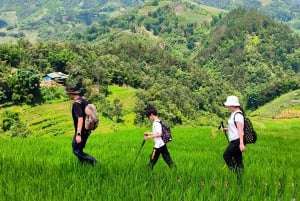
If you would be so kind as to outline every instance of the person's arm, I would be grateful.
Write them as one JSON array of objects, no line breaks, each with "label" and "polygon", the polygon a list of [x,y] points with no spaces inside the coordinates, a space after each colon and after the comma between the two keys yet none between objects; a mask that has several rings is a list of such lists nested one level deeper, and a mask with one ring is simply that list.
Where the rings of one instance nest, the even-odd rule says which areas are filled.
[{"label": "person's arm", "polygon": [[77,133],[80,133],[80,135],[82,130],[83,124],[83,117],[79,117],[78,119],[77,128]]},{"label": "person's arm", "polygon": [[236,124],[239,136],[240,142],[239,146],[241,151],[243,152],[245,149],[244,141],[243,138],[244,140],[243,135],[244,137],[243,124],[240,122],[236,122]]},{"label": "person's arm", "polygon": [[145,132],[144,134],[144,136],[145,134],[144,139],[147,140],[152,138],[161,137],[161,133],[157,133],[155,134],[151,132]]},{"label": "person's arm", "polygon": [[83,125],[83,117],[79,117],[78,120],[77,126],[77,130],[75,131],[77,131],[76,136],[76,142],[79,143],[81,142],[81,133]]}]

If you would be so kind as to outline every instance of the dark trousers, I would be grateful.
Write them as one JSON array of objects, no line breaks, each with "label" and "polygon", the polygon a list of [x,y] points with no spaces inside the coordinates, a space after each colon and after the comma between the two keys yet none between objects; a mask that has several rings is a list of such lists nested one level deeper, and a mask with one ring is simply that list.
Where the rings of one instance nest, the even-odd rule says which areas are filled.
[{"label": "dark trousers", "polygon": [[158,160],[160,156],[160,154],[162,155],[164,160],[168,165],[170,168],[174,166],[174,164],[171,158],[168,150],[166,145],[163,146],[159,148],[153,148],[152,154],[150,156],[150,161],[149,166],[153,169],[154,166]]},{"label": "dark trousers", "polygon": [[86,153],[83,152],[83,150],[86,144],[88,138],[90,134],[90,131],[84,131],[86,132],[82,132],[81,137],[81,142],[79,143],[76,142],[76,134],[74,135],[72,143],[73,152],[78,158],[80,162],[85,163],[95,164],[96,160],[95,158],[91,156]]},{"label": "dark trousers", "polygon": [[244,167],[243,164],[242,152],[240,151],[239,144],[240,143],[239,139],[238,139],[230,142],[228,146],[223,155],[223,157],[227,165],[230,169],[235,171],[238,170],[242,169]]}]

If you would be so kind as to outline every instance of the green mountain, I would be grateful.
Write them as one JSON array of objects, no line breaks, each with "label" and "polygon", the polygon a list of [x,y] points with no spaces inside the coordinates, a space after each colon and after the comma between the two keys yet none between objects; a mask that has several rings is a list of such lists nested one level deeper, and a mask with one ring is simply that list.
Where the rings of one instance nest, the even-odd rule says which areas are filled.
[{"label": "green mountain", "polygon": [[277,21],[284,22],[286,23],[295,30],[298,31],[300,30],[300,0],[220,0],[222,1],[216,0],[193,0],[196,2],[203,4],[212,6],[218,8],[227,10],[231,10],[238,7],[242,7],[247,9],[252,8],[256,8],[262,13],[268,16]]},{"label": "green mountain", "polygon": [[[159,43],[160,47],[167,51],[173,52],[172,54],[182,57],[190,57],[195,52],[202,48],[203,44],[207,44],[212,21],[216,21],[221,17],[222,10],[215,9],[201,5],[186,2],[182,3],[178,3],[171,1],[163,1],[156,4],[148,4],[137,10],[123,15],[119,17],[105,20],[98,24],[91,25],[87,30],[79,30],[74,33],[74,40],[92,41],[115,40],[120,33],[127,32],[138,35],[147,37]],[[215,17],[218,13],[220,16]]]},{"label": "green mountain", "polygon": [[87,26],[95,22],[115,16],[119,15],[130,9],[136,8],[144,2],[143,0],[113,0],[115,1],[102,0],[98,1],[94,0],[69,0],[65,1],[55,0],[48,1],[44,0],[25,1],[17,0],[0,0],[0,32],[1,36],[21,37],[26,36],[26,38],[32,39],[53,40],[53,39],[60,40],[64,40],[73,31],[77,29],[83,29]]},{"label": "green mountain", "polygon": [[215,70],[223,80],[228,81],[247,97],[247,107],[254,109],[275,98],[288,88],[297,88],[297,80],[296,76],[299,72],[299,62],[300,54],[299,50],[300,44],[300,40],[299,36],[295,36],[287,26],[277,23],[266,16],[254,10],[235,9],[231,12],[219,22],[215,29],[210,34],[210,42],[195,58],[195,62],[204,67]]},{"label": "green mountain", "polygon": [[246,8],[256,8],[261,12],[274,19],[285,23],[297,31],[300,29],[300,4],[298,0],[249,0],[239,1],[223,0],[219,1],[211,0],[179,0],[167,1],[151,0],[153,1],[137,0],[132,1],[124,0],[118,0],[110,1],[106,0],[96,1],[75,0],[61,1],[56,0],[50,1],[41,0],[24,2],[19,0],[0,0],[0,35],[3,39],[2,42],[14,41],[17,38],[25,37],[31,41],[42,40],[66,40],[75,32],[80,32],[86,29],[90,25],[96,24],[121,15],[136,12],[147,14],[151,6],[154,10],[156,6],[170,2],[180,5],[187,5],[182,12],[182,6],[177,7],[176,15],[179,14],[191,19],[198,18],[199,21],[205,21],[209,23],[213,15],[217,15],[221,12],[225,13],[240,6]]},{"label": "green mountain", "polygon": [[119,104],[118,99],[114,101],[113,105],[105,99],[109,94],[108,86],[114,84],[122,86],[129,86],[136,89],[136,95],[134,111],[136,115],[134,121],[137,125],[145,123],[144,108],[149,104],[154,105],[159,109],[162,118],[173,124],[190,124],[199,125],[216,124],[221,118],[225,116],[227,111],[222,104],[228,94],[235,94],[239,96],[243,105],[252,110],[258,108],[277,97],[285,93],[299,88],[300,46],[299,36],[295,35],[288,27],[269,18],[255,9],[248,10],[239,8],[225,14],[220,10],[214,10],[218,15],[211,15],[210,7],[189,3],[177,3],[170,1],[162,1],[156,3],[152,2],[138,10],[115,18],[105,20],[98,24],[94,24],[81,32],[74,32],[73,39],[68,42],[46,42],[30,43],[25,40],[20,40],[15,45],[0,45],[0,92],[0,104],[10,102],[15,104],[30,103],[35,103],[39,100],[37,95],[47,100],[60,95],[54,91],[42,88],[42,94],[34,94],[39,91],[37,81],[39,74],[45,74],[54,71],[59,71],[69,74],[69,84],[77,84],[91,100],[95,101],[103,110],[103,114],[111,119],[120,114],[118,110]]}]

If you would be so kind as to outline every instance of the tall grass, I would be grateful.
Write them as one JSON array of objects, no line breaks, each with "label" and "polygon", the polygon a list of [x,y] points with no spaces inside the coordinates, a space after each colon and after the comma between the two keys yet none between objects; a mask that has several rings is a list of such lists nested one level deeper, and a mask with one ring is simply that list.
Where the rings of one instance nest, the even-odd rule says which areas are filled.
[{"label": "tall grass", "polygon": [[256,144],[248,145],[244,157],[245,169],[239,180],[236,174],[229,171],[224,165],[222,154],[228,143],[222,133],[213,128],[208,127],[194,128],[173,128],[174,141],[168,144],[171,156],[176,164],[176,168],[170,170],[161,158],[152,172],[147,166],[153,145],[153,141],[147,141],[133,167],[133,163],[141,146],[143,132],[147,128],[139,128],[127,130],[121,130],[108,134],[92,134],[87,144],[85,151],[96,157],[100,163],[94,167],[79,164],[71,151],[71,136],[41,137],[30,137],[25,139],[15,138],[0,138],[0,200],[7,201],[45,200],[49,201],[76,200],[96,201],[103,200],[107,201],[158,200],[184,200],[188,201],[195,200],[271,200],[300,200],[299,186],[300,176],[299,166],[300,151],[299,120],[277,126],[277,122],[263,122],[264,127],[257,127],[259,137]]}]

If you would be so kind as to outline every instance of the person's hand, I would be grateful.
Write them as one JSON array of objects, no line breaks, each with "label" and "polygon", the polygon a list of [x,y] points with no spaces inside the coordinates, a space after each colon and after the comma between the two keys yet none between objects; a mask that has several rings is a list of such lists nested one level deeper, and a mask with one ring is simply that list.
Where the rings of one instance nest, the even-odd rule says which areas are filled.
[{"label": "person's hand", "polygon": [[223,131],[228,131],[228,128],[223,128]]},{"label": "person's hand", "polygon": [[151,138],[150,135],[152,134],[149,132],[145,132],[144,135],[144,140],[147,140]]},{"label": "person's hand", "polygon": [[82,141],[81,136],[80,135],[76,135],[76,142],[79,143]]},{"label": "person's hand", "polygon": [[244,144],[240,144],[239,147],[241,152],[245,151],[246,148]]}]

